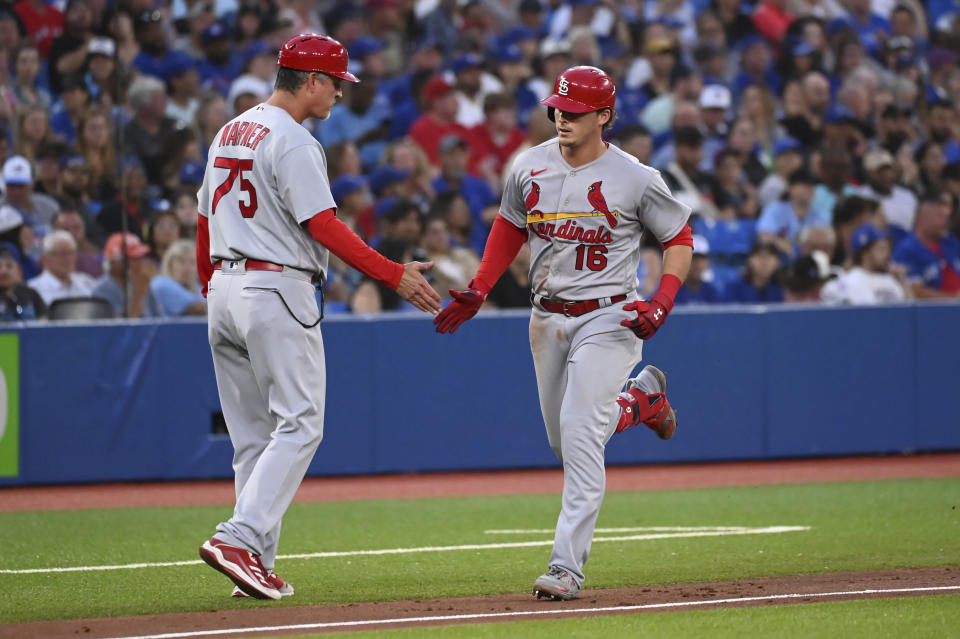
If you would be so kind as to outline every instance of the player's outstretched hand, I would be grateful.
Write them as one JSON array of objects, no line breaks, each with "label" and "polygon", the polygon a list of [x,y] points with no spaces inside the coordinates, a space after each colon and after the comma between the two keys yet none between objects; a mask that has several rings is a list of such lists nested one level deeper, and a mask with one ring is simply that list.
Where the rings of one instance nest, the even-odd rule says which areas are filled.
[{"label": "player's outstretched hand", "polygon": [[396,291],[402,298],[410,302],[420,310],[433,314],[438,313],[441,309],[441,297],[425,279],[422,273],[433,268],[433,262],[411,262],[404,265],[404,271]]},{"label": "player's outstretched hand", "polygon": [[631,329],[638,338],[646,340],[651,338],[664,323],[669,312],[663,304],[655,299],[649,302],[643,301],[634,301],[623,306],[624,311],[637,311],[637,317],[621,321],[621,325]]},{"label": "player's outstretched hand", "polygon": [[449,292],[453,300],[442,312],[435,317],[434,321],[437,333],[454,333],[461,324],[475,315],[483,304],[485,296],[479,289],[472,288],[460,291],[451,289]]}]

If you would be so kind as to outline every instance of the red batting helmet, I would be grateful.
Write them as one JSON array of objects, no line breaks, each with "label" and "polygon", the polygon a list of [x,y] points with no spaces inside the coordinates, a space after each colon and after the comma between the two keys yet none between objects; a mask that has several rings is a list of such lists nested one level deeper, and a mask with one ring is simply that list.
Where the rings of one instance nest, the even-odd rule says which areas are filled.
[{"label": "red batting helmet", "polygon": [[311,33],[296,36],[288,40],[280,50],[278,58],[278,66],[301,71],[310,71],[321,72],[331,76],[352,82],[359,82],[356,76],[347,71],[348,57],[345,47],[338,41],[328,36]]},{"label": "red batting helmet", "polygon": [[552,94],[540,102],[548,106],[548,114],[553,121],[553,109],[574,113],[584,113],[607,108],[615,109],[616,91],[613,80],[601,69],[591,66],[577,66],[568,69],[559,75]]}]

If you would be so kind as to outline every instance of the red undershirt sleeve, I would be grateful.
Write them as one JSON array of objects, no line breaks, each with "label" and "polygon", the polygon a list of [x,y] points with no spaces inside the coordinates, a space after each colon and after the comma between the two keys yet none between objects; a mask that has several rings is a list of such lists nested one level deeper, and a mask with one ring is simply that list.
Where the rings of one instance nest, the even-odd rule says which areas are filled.
[{"label": "red undershirt sleeve", "polygon": [[196,250],[197,273],[201,284],[201,290],[203,297],[207,296],[208,285],[214,270],[210,257],[209,236],[209,222],[206,216],[198,214]]},{"label": "red undershirt sleeve", "polygon": [[487,241],[481,263],[475,278],[471,281],[470,286],[479,290],[485,295],[487,295],[514,259],[527,239],[527,228],[518,228],[498,214],[495,220]]},{"label": "red undershirt sleeve", "polygon": [[335,215],[334,209],[328,209],[315,215],[305,223],[307,230],[316,241],[322,244],[347,264],[355,269],[395,290],[399,284],[404,271],[403,265],[394,262],[384,257],[369,246]]}]

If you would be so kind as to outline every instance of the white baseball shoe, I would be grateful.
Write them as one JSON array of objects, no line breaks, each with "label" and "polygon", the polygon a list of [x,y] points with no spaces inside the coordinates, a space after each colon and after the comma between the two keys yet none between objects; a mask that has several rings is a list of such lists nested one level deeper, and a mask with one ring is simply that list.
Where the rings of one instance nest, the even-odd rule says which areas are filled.
[{"label": "white baseball shoe", "polygon": [[545,598],[553,600],[570,600],[580,598],[580,586],[577,582],[575,577],[565,569],[559,566],[550,566],[547,572],[535,580],[533,593],[538,599]]}]

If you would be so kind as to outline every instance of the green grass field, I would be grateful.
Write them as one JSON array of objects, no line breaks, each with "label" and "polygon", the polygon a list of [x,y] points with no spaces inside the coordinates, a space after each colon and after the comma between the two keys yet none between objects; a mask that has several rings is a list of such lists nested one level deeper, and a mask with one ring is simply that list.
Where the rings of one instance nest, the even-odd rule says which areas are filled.
[{"label": "green grass field", "polygon": [[[846,571],[960,565],[960,479],[944,479],[763,486],[718,489],[608,494],[599,522],[600,528],[659,527],[746,527],[801,526],[810,530],[767,534],[603,542],[603,538],[625,533],[598,533],[587,572],[587,589]],[[549,544],[531,548],[497,548],[279,560],[276,571],[296,586],[297,595],[278,603],[231,599],[229,581],[204,565],[32,574],[0,574],[0,622],[244,608],[528,592],[549,556]],[[551,533],[484,534],[489,529],[553,529],[559,506],[559,495],[353,502],[293,505],[285,518],[281,554],[495,544],[552,539]],[[197,547],[231,511],[230,506],[0,513],[0,571],[197,560]],[[932,624],[958,620],[958,597],[941,596],[914,599],[790,606],[765,609],[643,614],[581,621],[565,620],[566,628],[593,634],[593,624],[613,624],[625,631],[670,636],[680,617],[691,628],[723,626],[727,619],[749,619],[774,633],[784,623],[775,610],[814,626],[834,608],[853,619],[862,618],[866,634],[875,609],[888,610],[893,624],[903,622],[908,637],[918,619]],[[517,628],[536,628],[520,636],[535,636],[554,621],[516,622]],[[435,632],[464,633],[492,632],[496,625],[479,625],[468,631],[458,627]]]}]

